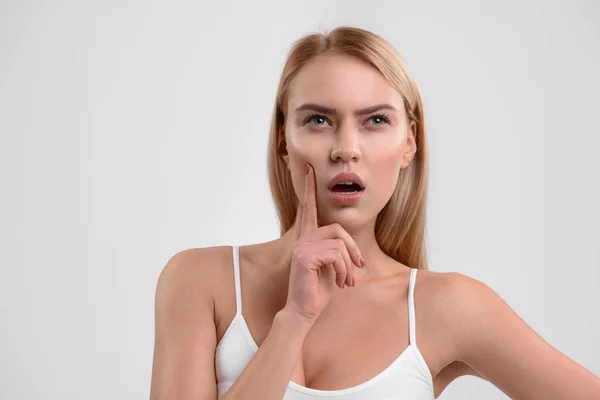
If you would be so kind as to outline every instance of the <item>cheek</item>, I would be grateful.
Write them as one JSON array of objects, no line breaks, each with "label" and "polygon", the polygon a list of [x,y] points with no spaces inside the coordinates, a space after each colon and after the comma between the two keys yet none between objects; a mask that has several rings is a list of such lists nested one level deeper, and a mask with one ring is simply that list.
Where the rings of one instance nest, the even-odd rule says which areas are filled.
[{"label": "cheek", "polygon": [[306,168],[306,164],[309,163],[318,171],[323,160],[328,160],[328,155],[326,152],[327,147],[321,140],[300,140],[294,135],[290,135],[287,144],[287,150],[289,159],[288,166],[291,172],[293,180],[295,181],[297,177],[304,179]]},{"label": "cheek", "polygon": [[373,154],[368,165],[368,172],[374,184],[372,186],[377,192],[377,196],[388,200],[395,189],[400,170],[402,150],[400,146],[393,146],[383,149],[379,149],[378,154]]},{"label": "cheek", "polygon": [[321,152],[322,152],[325,147],[323,141],[312,139],[305,135],[305,137],[301,138],[294,133],[290,133],[287,139],[287,150],[290,157],[290,161],[295,162],[310,161],[312,155],[313,158]]},{"label": "cheek", "polygon": [[310,156],[310,152],[305,149],[304,148],[288,144],[287,150],[288,152],[288,167],[295,183],[297,177],[303,177],[305,174],[306,163],[310,163],[314,166]]},{"label": "cheek", "polygon": [[299,146],[288,142],[287,148],[288,156],[288,167],[295,193],[299,199],[303,199],[306,173],[306,164],[309,163],[315,168],[317,167],[314,162],[315,156],[304,146]]},{"label": "cheek", "polygon": [[367,161],[368,166],[372,173],[387,175],[394,174],[398,171],[401,165],[403,151],[405,151],[403,146],[399,143],[392,143],[389,141],[386,143],[380,143],[376,146],[366,147],[363,153],[363,157],[364,161]]},{"label": "cheek", "polygon": [[306,178],[306,163],[310,164],[314,168],[317,190],[317,198],[320,199],[324,196],[322,188],[325,183],[321,181],[324,171],[327,171],[327,164],[331,158],[328,152],[330,145],[322,140],[313,140],[316,138],[311,138],[311,140],[293,140],[287,142],[288,162],[288,166],[291,177],[294,190],[299,200],[303,203]]}]

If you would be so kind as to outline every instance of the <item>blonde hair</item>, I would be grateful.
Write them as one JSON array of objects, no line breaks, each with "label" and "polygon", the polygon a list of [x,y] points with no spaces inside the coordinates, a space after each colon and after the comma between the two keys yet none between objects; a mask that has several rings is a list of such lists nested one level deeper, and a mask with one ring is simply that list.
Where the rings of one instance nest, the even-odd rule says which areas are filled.
[{"label": "blonde hair", "polygon": [[268,176],[270,188],[280,223],[281,236],[292,227],[295,221],[299,201],[294,190],[291,177],[282,156],[286,154],[286,144],[284,130],[290,83],[301,68],[310,60],[319,54],[330,53],[354,56],[376,67],[403,98],[405,110],[408,120],[416,122],[416,152],[409,166],[400,170],[395,189],[389,201],[377,216],[375,227],[375,237],[381,249],[389,256],[410,267],[428,270],[425,238],[426,224],[426,208],[428,177],[428,148],[420,92],[400,54],[383,38],[369,31],[354,27],[342,26],[325,33],[312,33],[296,41],[290,50],[279,82],[270,130],[268,146]]}]

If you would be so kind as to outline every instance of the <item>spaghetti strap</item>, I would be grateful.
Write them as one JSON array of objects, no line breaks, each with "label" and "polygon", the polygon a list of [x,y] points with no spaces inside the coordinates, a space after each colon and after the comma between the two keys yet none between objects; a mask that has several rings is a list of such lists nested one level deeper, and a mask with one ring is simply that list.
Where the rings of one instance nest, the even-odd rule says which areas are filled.
[{"label": "spaghetti strap", "polygon": [[417,268],[412,268],[410,272],[409,281],[408,299],[409,317],[409,327],[410,331],[409,340],[410,340],[409,345],[416,345],[416,323],[415,316],[414,293],[414,289],[416,280]]},{"label": "spaghetti strap", "polygon": [[232,245],[233,256],[234,276],[235,289],[236,307],[236,316],[242,314],[241,288],[240,279],[239,254],[239,245]]}]

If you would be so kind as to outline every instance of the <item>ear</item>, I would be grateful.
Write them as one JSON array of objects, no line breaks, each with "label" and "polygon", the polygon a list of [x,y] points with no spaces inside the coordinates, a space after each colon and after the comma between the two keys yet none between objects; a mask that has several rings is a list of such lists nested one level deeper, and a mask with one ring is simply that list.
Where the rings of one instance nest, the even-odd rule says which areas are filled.
[{"label": "ear", "polygon": [[415,139],[417,131],[417,125],[415,121],[411,121],[410,125],[407,131],[407,149],[402,156],[402,167],[400,168],[405,168],[409,166],[413,159],[417,149],[416,146],[416,141]]},{"label": "ear", "polygon": [[[279,141],[278,146],[281,150],[281,146],[283,145],[283,139],[285,136],[285,132],[282,126],[279,130]],[[289,169],[289,156],[286,150],[286,152],[282,157],[286,164],[288,171]]]}]

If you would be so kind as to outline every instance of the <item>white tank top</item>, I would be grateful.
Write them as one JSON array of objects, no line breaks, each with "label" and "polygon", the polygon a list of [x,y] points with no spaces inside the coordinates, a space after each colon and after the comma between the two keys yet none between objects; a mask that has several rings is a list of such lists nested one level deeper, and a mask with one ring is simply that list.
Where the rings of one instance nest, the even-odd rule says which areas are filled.
[{"label": "white tank top", "polygon": [[[323,390],[309,388],[290,381],[282,400],[297,400],[320,399],[328,397],[346,400],[430,400],[434,399],[433,380],[429,369],[422,355],[417,347],[415,333],[414,288],[417,269],[413,268],[410,272],[408,297],[409,319],[409,336],[410,344],[387,368],[367,381],[349,388],[338,390]],[[258,346],[251,335],[247,324],[242,314],[239,262],[239,246],[235,245],[233,249],[233,256],[236,304],[236,314],[216,347],[215,363],[218,393],[218,399],[231,387],[258,350]]]}]

